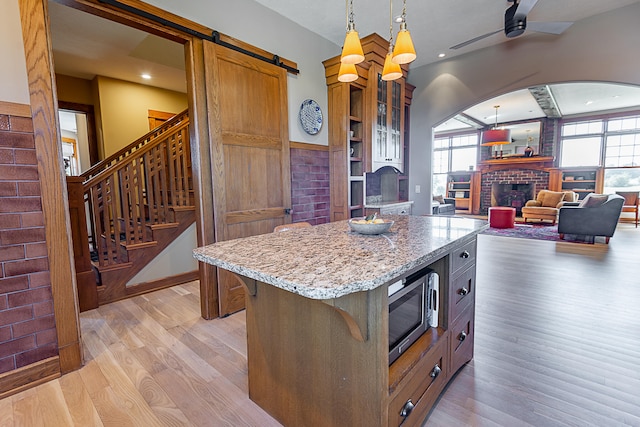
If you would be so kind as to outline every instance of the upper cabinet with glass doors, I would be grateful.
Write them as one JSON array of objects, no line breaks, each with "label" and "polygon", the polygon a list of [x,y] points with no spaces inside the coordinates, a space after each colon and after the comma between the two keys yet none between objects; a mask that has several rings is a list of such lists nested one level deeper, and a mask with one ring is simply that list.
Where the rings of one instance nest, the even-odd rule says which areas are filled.
[{"label": "upper cabinet with glass doors", "polygon": [[382,67],[376,65],[372,66],[370,72],[374,74],[377,87],[373,115],[376,119],[373,124],[372,135],[372,172],[386,166],[391,166],[403,173],[403,159],[404,147],[403,142],[405,78],[392,81],[382,81]]}]

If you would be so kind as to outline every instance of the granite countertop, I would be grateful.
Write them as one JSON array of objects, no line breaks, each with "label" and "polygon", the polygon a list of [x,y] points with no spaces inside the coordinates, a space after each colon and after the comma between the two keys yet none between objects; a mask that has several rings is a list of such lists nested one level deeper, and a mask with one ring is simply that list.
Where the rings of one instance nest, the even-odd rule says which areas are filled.
[{"label": "granite countertop", "polygon": [[398,205],[412,204],[415,202],[411,201],[398,201],[394,202],[383,202],[367,203],[365,204],[365,208],[380,208]]},{"label": "granite countertop", "polygon": [[351,231],[347,220],[275,233],[271,233],[216,243],[194,250],[194,257],[199,260],[247,277],[278,287],[311,299],[330,299],[357,292],[373,289],[388,282],[413,268],[435,260],[449,251],[458,240],[476,235],[488,227],[487,221],[453,217],[392,215],[382,217],[396,221],[388,232],[380,235],[362,235]]}]

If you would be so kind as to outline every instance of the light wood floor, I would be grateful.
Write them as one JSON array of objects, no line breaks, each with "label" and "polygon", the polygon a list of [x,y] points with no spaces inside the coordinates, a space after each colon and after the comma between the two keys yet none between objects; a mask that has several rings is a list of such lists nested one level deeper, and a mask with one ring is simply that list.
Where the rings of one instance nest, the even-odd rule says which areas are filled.
[{"label": "light wood floor", "polygon": [[[640,426],[640,230],[624,223],[609,244],[584,245],[488,236],[479,236],[475,359],[463,368],[437,404],[424,426]],[[276,426],[280,425],[247,398],[244,312],[210,322],[200,319],[197,282],[104,306],[81,315],[86,366],[57,380],[0,400],[0,426]]]}]

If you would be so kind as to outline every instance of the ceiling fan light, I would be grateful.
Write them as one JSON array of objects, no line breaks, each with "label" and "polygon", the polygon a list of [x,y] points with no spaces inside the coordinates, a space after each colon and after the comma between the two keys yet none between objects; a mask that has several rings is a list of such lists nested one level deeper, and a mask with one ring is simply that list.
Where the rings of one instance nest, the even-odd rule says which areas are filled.
[{"label": "ceiling fan light", "polygon": [[357,70],[355,64],[351,64],[341,63],[339,68],[338,79],[341,82],[350,82],[354,81],[358,79],[358,75]]},{"label": "ceiling fan light", "polygon": [[406,28],[406,23],[403,22],[400,27],[400,30],[397,35],[395,47],[393,53],[392,61],[397,64],[406,64],[411,62],[416,59],[417,55],[409,32]]},{"label": "ceiling fan light", "polygon": [[482,132],[482,139],[481,146],[489,146],[511,144],[511,139],[510,130],[506,129],[493,129]]},{"label": "ceiling fan light", "polygon": [[403,74],[400,65],[393,62],[392,59],[392,54],[390,51],[386,56],[384,64],[382,76],[381,75],[382,80],[388,81],[395,80],[402,77]]},{"label": "ceiling fan light", "polygon": [[357,64],[363,62],[365,58],[364,55],[362,45],[361,45],[358,33],[355,29],[350,29],[347,33],[345,39],[342,51],[341,62],[345,64]]}]

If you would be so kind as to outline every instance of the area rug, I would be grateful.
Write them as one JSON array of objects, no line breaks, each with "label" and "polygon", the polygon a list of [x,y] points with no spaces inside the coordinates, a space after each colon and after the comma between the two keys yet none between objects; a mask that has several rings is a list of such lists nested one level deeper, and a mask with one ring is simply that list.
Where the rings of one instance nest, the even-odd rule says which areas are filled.
[{"label": "area rug", "polygon": [[565,234],[565,239],[560,239],[558,232],[557,225],[516,224],[514,228],[507,228],[503,229],[497,228],[490,228],[483,232],[484,234],[507,237],[523,238],[528,239],[542,240],[562,242],[593,243],[593,236],[582,236]]}]

